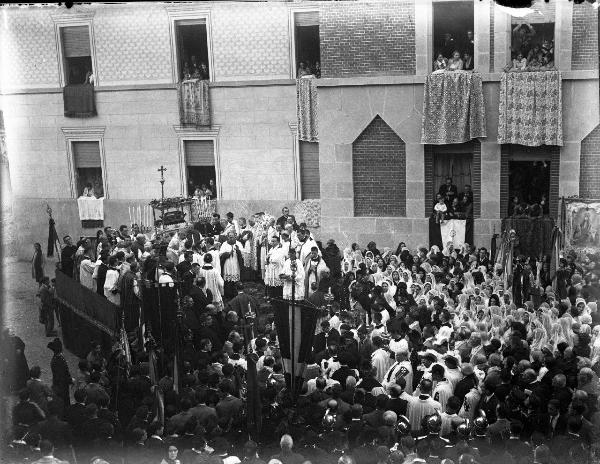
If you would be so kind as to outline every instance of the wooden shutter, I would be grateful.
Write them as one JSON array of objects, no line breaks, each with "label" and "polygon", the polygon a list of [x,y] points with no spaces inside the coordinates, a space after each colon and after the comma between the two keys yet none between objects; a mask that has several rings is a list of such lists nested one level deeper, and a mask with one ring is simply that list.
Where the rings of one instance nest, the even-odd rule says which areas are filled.
[{"label": "wooden shutter", "polygon": [[72,148],[75,168],[101,168],[101,160],[99,142],[72,142]]},{"label": "wooden shutter", "polygon": [[212,140],[195,140],[193,141],[184,141],[185,161],[187,166],[215,166],[214,151],[214,145]]},{"label": "wooden shutter", "polygon": [[302,199],[320,199],[320,184],[319,161],[319,143],[306,142],[300,141],[300,164],[301,186]]},{"label": "wooden shutter", "polygon": [[69,26],[61,28],[63,51],[65,58],[80,57],[91,56],[90,45],[89,30],[88,26]]},{"label": "wooden shutter", "polygon": [[295,12],[295,26],[319,26],[319,11],[312,11],[308,12]]}]

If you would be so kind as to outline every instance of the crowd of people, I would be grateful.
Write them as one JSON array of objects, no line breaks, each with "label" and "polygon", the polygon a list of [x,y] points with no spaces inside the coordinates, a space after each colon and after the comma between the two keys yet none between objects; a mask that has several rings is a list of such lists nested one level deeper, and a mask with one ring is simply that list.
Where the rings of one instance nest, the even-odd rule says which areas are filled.
[{"label": "crowd of people", "polygon": [[436,201],[433,206],[433,210],[432,214],[435,217],[437,224],[447,219],[473,219],[473,203],[474,199],[471,185],[466,184],[463,191],[459,194],[457,186],[453,183],[452,178],[448,177],[445,183],[441,185],[436,195]]},{"label": "crowd of people", "polygon": [[[132,357],[129,364],[119,343],[109,350],[95,342],[75,373],[69,372],[60,338],[50,340],[52,385],[42,383],[39,365],[25,372],[23,340],[4,332],[2,353],[13,353],[11,390],[20,397],[12,412],[12,445],[5,451],[13,462],[28,460],[40,463],[81,462],[256,464],[353,463],[596,463],[600,423],[599,395],[600,317],[596,303],[600,294],[595,263],[566,252],[553,274],[548,260],[518,255],[513,269],[504,269],[503,260],[471,245],[411,249],[401,242],[395,251],[369,242],[364,249],[355,243],[341,251],[332,239],[324,246],[284,208],[279,219],[262,213],[247,219],[215,216],[169,238],[147,237],[124,226],[99,232],[97,247],[84,239],[74,245],[67,236],[61,255],[62,271],[111,300],[125,312],[128,332],[139,325],[139,279],[178,284],[184,310],[183,371],[175,378],[172,361],[160,353],[157,365],[142,344],[131,345]],[[245,291],[259,280],[269,297],[290,299],[292,285],[296,299],[306,299],[321,310],[300,392],[288,389],[271,308]],[[262,426],[248,429],[248,376],[254,377],[259,390]],[[457,193],[447,185],[444,197],[453,202]],[[46,306],[42,312],[49,318],[54,311]],[[46,276],[41,276],[42,287],[50,285]],[[52,291],[44,300],[52,306]]]},{"label": "crowd of people", "polygon": [[474,71],[474,36],[472,31],[467,31],[465,36],[458,42],[451,33],[447,32],[439,46],[439,50],[436,54],[435,60],[433,64],[433,72],[456,71]]}]

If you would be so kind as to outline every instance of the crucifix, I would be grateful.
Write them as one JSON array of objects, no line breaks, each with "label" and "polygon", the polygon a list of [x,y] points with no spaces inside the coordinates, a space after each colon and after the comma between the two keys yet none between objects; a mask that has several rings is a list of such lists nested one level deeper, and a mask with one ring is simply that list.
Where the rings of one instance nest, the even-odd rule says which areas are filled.
[{"label": "crucifix", "polygon": [[161,176],[160,180],[161,186],[161,221],[164,221],[164,199],[165,201],[164,192],[164,185],[165,181],[164,177],[164,173],[167,169],[162,164],[161,167],[156,171],[160,172]]}]

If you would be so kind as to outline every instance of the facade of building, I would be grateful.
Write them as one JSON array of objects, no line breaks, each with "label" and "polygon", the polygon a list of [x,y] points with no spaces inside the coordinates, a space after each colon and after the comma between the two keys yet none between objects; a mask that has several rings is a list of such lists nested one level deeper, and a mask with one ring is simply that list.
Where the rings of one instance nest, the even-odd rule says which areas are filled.
[{"label": "facade of building", "polygon": [[[450,174],[473,187],[475,203],[474,241],[477,246],[488,245],[492,234],[498,233],[512,193],[508,171],[527,161],[549,164],[548,191],[551,215],[558,216],[558,197],[577,195],[599,198],[600,140],[598,89],[597,11],[590,5],[557,0],[541,1],[529,22],[554,43],[555,65],[562,74],[563,146],[534,148],[500,145],[497,141],[500,76],[510,59],[515,26],[526,20],[513,17],[489,0],[380,0],[347,2],[198,2],[75,6],[69,10],[55,6],[3,7],[0,28],[0,109],[3,113],[10,174],[12,213],[11,252],[28,257],[32,242],[45,242],[47,234],[46,202],[52,207],[59,235],[94,235],[95,231],[81,228],[76,199],[88,180],[104,194],[105,225],[129,224],[128,209],[160,197],[159,168],[165,166],[165,196],[187,195],[195,184],[215,180],[218,210],[245,217],[261,210],[277,214],[285,204],[298,213],[320,207],[316,236],[336,239],[341,246],[375,240],[379,246],[427,244],[432,201],[443,176]],[[442,36],[449,29],[458,39],[473,31],[473,63],[483,82],[487,136],[462,145],[434,146],[421,144],[423,89]],[[191,129],[180,124],[176,85],[190,61],[204,62],[209,84],[211,126]],[[316,80],[318,95],[318,143],[297,140],[296,76],[300,60],[320,63],[321,78]],[[87,68],[94,78],[97,117],[64,117],[63,86],[83,77]]]}]

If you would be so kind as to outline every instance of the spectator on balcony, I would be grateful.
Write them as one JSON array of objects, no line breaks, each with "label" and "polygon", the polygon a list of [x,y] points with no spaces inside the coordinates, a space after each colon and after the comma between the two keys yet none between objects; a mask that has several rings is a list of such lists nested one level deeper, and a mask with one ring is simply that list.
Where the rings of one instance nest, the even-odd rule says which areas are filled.
[{"label": "spectator on balcony", "polygon": [[209,78],[209,71],[207,66],[206,63],[202,62],[199,70],[200,79],[204,80],[208,80]]},{"label": "spectator on balcony", "polygon": [[553,70],[555,69],[553,56],[551,53],[549,53],[542,56],[541,67],[540,65],[540,70]]},{"label": "spectator on balcony", "polygon": [[460,53],[456,50],[452,53],[452,57],[448,62],[448,71],[452,71],[463,70],[464,65],[463,61],[460,57]]},{"label": "spectator on balcony", "polygon": [[185,61],[184,65],[182,75],[183,80],[187,80],[191,79],[191,75],[189,63]]},{"label": "spectator on balcony", "polygon": [[459,196],[461,202],[461,204],[466,197],[467,203],[473,203],[473,192],[470,184],[465,184],[464,189],[464,190]]},{"label": "spectator on balcony", "polygon": [[305,62],[300,62],[298,70],[297,75],[298,78],[309,77],[312,75],[310,70],[307,66]]},{"label": "spectator on balcony", "polygon": [[87,182],[82,194],[83,197],[90,197],[97,198],[95,192],[94,188],[90,182]]},{"label": "spectator on balcony", "polygon": [[434,209],[434,214],[436,219],[436,223],[441,223],[445,218],[446,214],[448,211],[448,207],[447,207],[443,197],[440,196],[437,203],[435,204]]},{"label": "spectator on balcony", "polygon": [[453,185],[452,178],[448,177],[445,184],[440,187],[438,192],[443,198],[447,205],[451,205],[454,198],[458,196],[458,191],[456,185]]},{"label": "spectator on balcony", "polygon": [[470,31],[467,31],[466,46],[466,52],[464,53],[467,53],[472,56],[474,55],[474,36],[473,31],[468,30]]},{"label": "spectator on balcony", "polygon": [[467,71],[472,71],[474,68],[473,56],[468,52],[465,52],[463,56],[463,62],[464,64],[463,69]]},{"label": "spectator on balcony", "polygon": [[527,66],[527,60],[523,55],[522,53],[518,53],[516,57],[512,61],[512,63],[508,65],[505,69],[505,71],[515,72],[518,71],[522,71],[526,70]]},{"label": "spectator on balcony", "polygon": [[321,77],[321,71],[320,62],[318,61],[316,61],[314,66],[313,73],[317,79]]},{"label": "spectator on balcony", "polygon": [[442,53],[438,53],[437,58],[434,62],[433,65],[433,70],[436,71],[442,71],[446,69],[447,67],[447,59],[444,57]]},{"label": "spectator on balcony", "polygon": [[445,57],[451,56],[453,52],[456,48],[455,41],[451,33],[445,33],[444,36],[444,42],[442,48],[442,52]]}]

